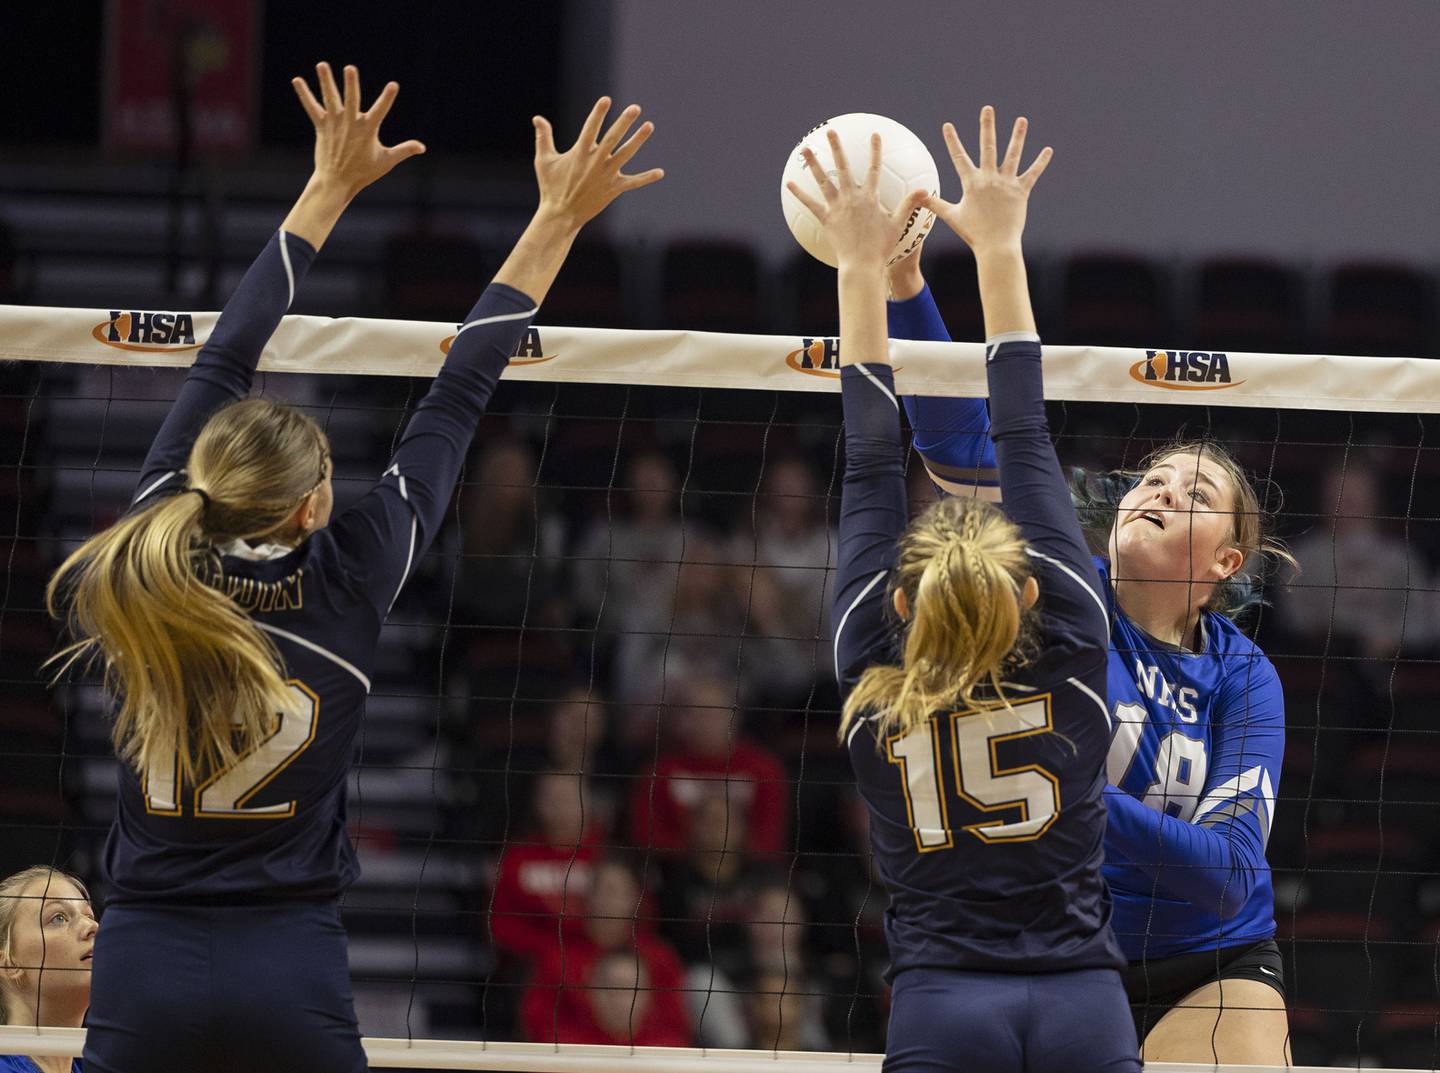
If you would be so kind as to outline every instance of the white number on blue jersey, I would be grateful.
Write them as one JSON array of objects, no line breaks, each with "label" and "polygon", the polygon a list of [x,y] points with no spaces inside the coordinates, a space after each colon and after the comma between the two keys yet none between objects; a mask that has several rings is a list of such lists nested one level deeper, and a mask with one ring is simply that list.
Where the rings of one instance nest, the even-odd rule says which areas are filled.
[{"label": "white number on blue jersey", "polygon": [[[1051,731],[1053,726],[1048,695],[1005,708],[953,713],[948,721],[957,794],[982,812],[993,812],[1018,809],[1021,817],[1016,821],[996,820],[967,825],[964,829],[987,844],[1034,840],[1048,830],[1060,810],[1059,779],[1037,765],[1029,764],[1010,769],[1000,769],[997,747],[1000,743]],[[887,740],[887,759],[900,767],[909,820],[920,853],[953,847],[953,833],[949,826],[941,775],[939,720],[932,719],[908,733]]]},{"label": "white number on blue jersey", "polygon": [[1161,741],[1156,758],[1156,779],[1146,790],[1143,801],[1147,806],[1188,823],[1199,805],[1208,768],[1207,746],[1203,740],[1193,738],[1174,730]]},{"label": "white number on blue jersey", "polygon": [[[1208,746],[1204,740],[1190,737],[1179,731],[1172,731],[1161,740],[1157,749],[1153,770],[1146,775],[1129,778],[1147,727],[1149,713],[1142,703],[1122,702],[1115,705],[1113,723],[1115,727],[1107,757],[1107,778],[1111,784],[1123,789],[1130,783],[1129,792],[1140,797],[1147,806],[1186,822],[1192,819],[1200,802],[1208,770]],[[1139,777],[1145,778],[1143,794],[1136,787]]]},{"label": "white number on blue jersey", "polygon": [[[259,745],[243,756],[232,766],[214,774],[196,789],[194,813],[200,818],[284,818],[294,815],[296,801],[247,808],[246,803],[264,788],[314,741],[319,707],[319,698],[298,680],[292,679],[286,682],[294,701],[289,710],[281,712],[275,731]],[[142,786],[147,811],[153,814],[179,816],[182,812],[179,803],[178,762],[178,757],[167,765],[154,765],[145,775]]]}]

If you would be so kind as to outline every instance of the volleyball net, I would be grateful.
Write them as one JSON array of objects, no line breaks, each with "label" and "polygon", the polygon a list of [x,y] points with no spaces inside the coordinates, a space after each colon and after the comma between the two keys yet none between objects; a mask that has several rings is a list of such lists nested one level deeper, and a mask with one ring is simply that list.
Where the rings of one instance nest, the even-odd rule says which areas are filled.
[{"label": "volleyball net", "polygon": [[[790,1070],[878,1068],[887,1012],[882,891],[868,863],[866,818],[839,746],[827,608],[843,462],[836,338],[536,327],[523,339],[482,426],[447,528],[424,558],[385,627],[351,787],[349,818],[364,874],[343,900],[357,1008],[376,1068],[603,1069],[644,1061],[666,1069],[743,1070],[782,1060]],[[1303,572],[1273,580],[1253,627],[1287,689],[1287,748],[1269,849],[1296,1062],[1434,1067],[1440,1018],[1440,871],[1434,864],[1440,747],[1432,714],[1440,691],[1440,605],[1433,580],[1440,530],[1426,494],[1440,468],[1431,430],[1440,407],[1440,362],[1406,359],[1047,346],[1046,385],[1061,462],[1099,470],[1131,466],[1177,433],[1224,442],[1252,472]],[[97,859],[113,810],[115,771],[99,689],[81,682],[47,692],[36,671],[56,640],[42,607],[43,582],[63,554],[125,509],[144,452],[216,314],[0,306],[0,515],[7,568],[0,608],[0,670],[9,689],[0,808],[6,870],[46,862],[80,873],[103,905]],[[446,352],[455,324],[287,317],[262,359],[256,390],[307,409],[327,428],[336,465],[337,511],[369,487]],[[970,398],[986,394],[983,346],[892,341],[900,392]],[[910,465],[913,506],[933,494],[917,459]],[[40,1041],[66,1050],[18,1053],[78,1053],[77,1035],[59,1032]]]}]

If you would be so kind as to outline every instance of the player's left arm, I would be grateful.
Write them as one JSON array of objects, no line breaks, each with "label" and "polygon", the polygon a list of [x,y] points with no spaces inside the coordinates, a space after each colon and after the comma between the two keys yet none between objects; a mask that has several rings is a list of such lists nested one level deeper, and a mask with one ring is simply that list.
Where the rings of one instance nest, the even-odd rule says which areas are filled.
[{"label": "player's left arm", "polygon": [[277,232],[242,279],[193,364],[146,457],[135,497],[136,502],[172,483],[183,468],[201,428],[217,409],[248,395],[262,351],[290,306],[299,283],[355,194],[388,173],[399,162],[425,150],[419,142],[410,141],[389,148],[380,143],[378,129],[398,93],[398,84],[389,82],[369,110],[361,112],[358,69],[345,67],[343,94],[325,62],[316,66],[323,104],[315,98],[306,82],[298,78],[291,81],[316,130],[315,167],[307,184]]},{"label": "player's left arm", "polygon": [[1107,786],[1108,841],[1135,865],[1152,875],[1163,892],[1228,920],[1242,911],[1269,868],[1264,854],[1272,825],[1284,746],[1284,694],[1272,664],[1257,651],[1249,669],[1227,677],[1213,711],[1215,723],[1207,777],[1197,805],[1188,822],[1156,811],[1118,788]]},{"label": "player's left arm", "polygon": [[660,168],[630,176],[622,171],[654,131],[647,121],[631,132],[641,110],[631,104],[602,132],[612,101],[604,96],[595,103],[574,145],[562,153],[556,148],[550,123],[537,115],[533,120],[536,133],[535,169],[540,204],[517,243],[458,331],[442,368],[410,420],[390,464],[371,491],[332,525],[345,569],[383,617],[387,615],[414,566],[440,528],[480,420],[519,341],[561,269],[581,229],[620,195],[662,179]]},{"label": "player's left arm", "polygon": [[[1001,495],[994,446],[990,437],[990,420],[985,399],[907,396],[902,399],[913,433],[913,444],[937,490],[944,494],[969,495],[999,503]],[[896,339],[942,341],[952,340],[932,292],[920,269],[923,244],[888,270],[890,297],[886,307],[889,337]]]}]

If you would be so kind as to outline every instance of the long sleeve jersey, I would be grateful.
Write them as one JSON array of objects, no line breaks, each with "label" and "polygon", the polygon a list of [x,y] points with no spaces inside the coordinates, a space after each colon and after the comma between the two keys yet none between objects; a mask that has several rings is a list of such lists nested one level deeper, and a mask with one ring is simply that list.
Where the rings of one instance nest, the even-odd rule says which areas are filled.
[{"label": "long sleeve jersey", "polygon": [[[491,284],[468,316],[437,377],[410,420],[389,464],[365,496],[298,547],[261,554],[241,542],[220,548],[220,584],[278,647],[293,700],[273,735],[229,769],[214,772],[198,786],[183,785],[174,764],[141,773],[121,765],[117,813],[104,851],[104,874],[116,901],[176,901],[200,898],[331,898],[358,877],[358,863],[346,830],[345,790],[382,622],[411,571],[439,529],[480,418],[536,306],[528,297],[504,285]],[[196,437],[215,410],[248,394],[262,350],[283,316],[316,253],[306,242],[280,231],[244,276],[188,375],[145,460],[132,510],[185,488],[185,464]]]},{"label": "long sleeve jersey", "polygon": [[[862,712],[847,736],[848,755],[869,811],[875,864],[891,898],[884,923],[893,974],[915,966],[1009,972],[1043,972],[1122,965],[1110,926],[1111,904],[1100,872],[1104,826],[1104,759],[1110,736],[1104,695],[1108,624],[1104,601],[1045,424],[1038,338],[1018,333],[990,341],[987,354],[1001,487],[1024,538],[1040,588],[1037,656],[1011,674],[1004,687],[1010,703],[937,713],[907,733],[880,734],[873,716]],[[832,619],[838,680],[846,697],[869,666],[900,663],[900,637],[889,607],[888,583],[907,518],[898,404],[888,364],[849,366],[841,371],[847,453],[840,522],[840,558]]]},{"label": "long sleeve jersey", "polygon": [[[1227,618],[1209,611],[1201,614],[1199,650],[1190,653],[1152,638],[1132,622],[1114,601],[1106,563],[1097,558],[1112,622],[1108,685],[1114,731],[1110,752],[1105,874],[1115,901],[1114,927],[1122,949],[1131,962],[1254,942],[1274,936],[1273,891],[1265,849],[1272,823],[1284,745],[1284,699],[1277,673],[1265,654]],[[977,449],[974,436],[921,439],[915,443],[941,491],[955,491],[945,475],[974,465]],[[890,331],[905,338],[948,339],[928,289],[907,303],[891,303]],[[932,428],[964,427],[970,434],[989,425],[981,400],[927,398],[910,403]]]}]

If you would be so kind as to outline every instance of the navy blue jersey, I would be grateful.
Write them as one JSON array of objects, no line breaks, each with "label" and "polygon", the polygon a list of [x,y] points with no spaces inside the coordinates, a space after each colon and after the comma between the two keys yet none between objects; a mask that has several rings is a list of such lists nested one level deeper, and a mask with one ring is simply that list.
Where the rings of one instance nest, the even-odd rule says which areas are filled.
[{"label": "navy blue jersey", "polygon": [[[180,785],[175,765],[141,773],[122,765],[116,817],[105,848],[104,871],[113,899],[124,902],[223,897],[332,897],[358,876],[357,860],[345,829],[346,786],[381,624],[413,567],[440,527],[479,419],[535,308],[528,296],[492,283],[466,320],[430,390],[418,406],[390,463],[369,493],[296,548],[252,547],[241,541],[221,548],[221,586],[278,645],[294,702],[272,736],[230,768],[214,773],[197,786]],[[135,505],[182,490],[190,448],[211,413],[248,394],[259,355],[293,299],[295,285],[315,256],[312,247],[280,231],[248,271],[200,353],[145,460]]]},{"label": "navy blue jersey", "polygon": [[[1100,871],[1104,830],[1104,759],[1110,736],[1105,690],[1108,619],[1099,584],[1049,438],[1043,406],[1039,344],[1034,334],[1017,333],[992,340],[986,352],[1000,481],[1012,517],[1022,530],[1040,587],[1038,655],[1006,685],[1012,705],[937,714],[909,733],[878,740],[872,717],[857,720],[846,745],[869,814],[875,864],[891,897],[885,924],[893,974],[913,967],[1035,973],[1123,965],[1110,925],[1111,905]],[[840,558],[833,618],[837,673],[844,696],[871,665],[901,663],[897,623],[889,612],[888,582],[907,517],[899,413],[890,367],[883,364],[842,369],[846,463],[840,523]]]},{"label": "navy blue jersey", "polygon": [[[1115,902],[1115,930],[1125,956],[1132,962],[1264,940],[1275,934],[1271,877],[1265,854],[1280,776],[1284,737],[1284,695],[1275,669],[1263,652],[1224,616],[1204,611],[1199,622],[1200,648],[1193,653],[1159,641],[1139,629],[1116,607],[1107,575],[1104,588],[1113,623],[1108,681],[1114,736],[1108,760],[1106,874]],[[963,428],[967,434],[915,439],[929,472],[941,491],[957,491],[949,476],[982,466],[985,412],[980,400],[931,398],[913,403],[935,429]],[[889,303],[890,334],[903,338],[948,339],[928,288],[909,301]]]}]

